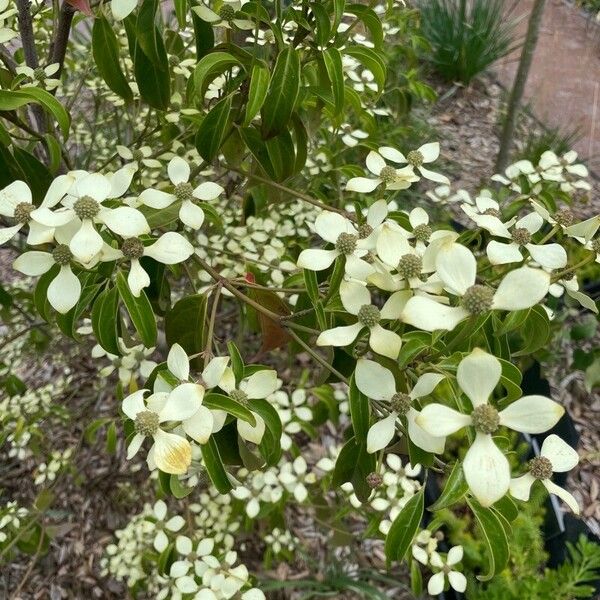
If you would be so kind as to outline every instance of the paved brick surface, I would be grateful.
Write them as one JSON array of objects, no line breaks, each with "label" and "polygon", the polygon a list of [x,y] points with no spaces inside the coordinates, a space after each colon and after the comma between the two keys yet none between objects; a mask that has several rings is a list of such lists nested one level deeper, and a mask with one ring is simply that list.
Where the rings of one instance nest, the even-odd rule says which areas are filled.
[{"label": "paved brick surface", "polygon": [[[581,137],[575,147],[580,154],[589,160],[589,164],[597,173],[600,169],[600,24],[593,18],[565,0],[547,0],[538,42],[526,90],[526,98],[536,116],[547,125],[560,127],[570,132],[576,126],[580,127]],[[508,87],[512,85],[520,50],[496,65],[497,75],[504,86]],[[518,17],[524,15],[517,28],[519,34],[524,35],[533,0],[518,0],[512,15]],[[515,4],[515,0],[506,0],[507,7]]]}]

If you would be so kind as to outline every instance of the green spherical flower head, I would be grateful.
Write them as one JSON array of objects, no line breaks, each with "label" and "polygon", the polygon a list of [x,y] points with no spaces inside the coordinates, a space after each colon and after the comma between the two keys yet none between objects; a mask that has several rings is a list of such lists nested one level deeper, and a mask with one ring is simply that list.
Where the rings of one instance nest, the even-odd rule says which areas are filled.
[{"label": "green spherical flower head", "polygon": [[408,279],[417,278],[420,276],[422,268],[422,259],[418,255],[412,254],[405,254],[400,258],[397,269],[398,272],[403,278]]},{"label": "green spherical flower head", "polygon": [[389,184],[394,182],[398,179],[397,173],[395,168],[390,166],[384,166],[379,173],[379,177],[384,183]]},{"label": "green spherical flower head", "polygon": [[531,233],[527,229],[523,228],[514,228],[512,235],[512,240],[517,244],[523,246],[531,242]]},{"label": "green spherical flower head", "polygon": [[185,183],[180,183],[175,186],[174,194],[179,202],[187,201],[192,200],[193,196],[193,187],[190,183],[184,182]]},{"label": "green spherical flower head", "polygon": [[235,16],[235,9],[230,5],[224,4],[219,11],[219,17],[224,21],[228,22],[232,21]]},{"label": "green spherical flower head", "polygon": [[134,421],[134,427],[136,432],[145,436],[152,436],[159,430],[159,415],[152,411],[146,410],[138,413]]},{"label": "green spherical flower head", "polygon": [[407,156],[407,162],[414,167],[420,167],[424,162],[424,157],[422,153],[418,151],[410,151]]},{"label": "green spherical flower head", "polygon": [[138,259],[143,256],[144,250],[144,246],[142,242],[137,238],[129,238],[124,240],[123,244],[121,246],[121,250],[123,254],[126,258],[133,259]]},{"label": "green spherical flower head", "polygon": [[233,389],[229,394],[230,398],[242,404],[246,404],[248,400],[248,398],[247,394],[243,391],[238,389]]},{"label": "green spherical flower head", "polygon": [[491,208],[487,208],[483,213],[484,215],[488,215],[493,216],[499,219],[501,218],[501,212],[497,209],[493,208],[489,207]]},{"label": "green spherical flower head", "polygon": [[378,488],[383,483],[383,479],[380,473],[372,472],[367,475],[366,480],[367,485],[372,489]]},{"label": "green spherical flower head", "polygon": [[597,252],[595,253],[600,253],[600,237],[599,237],[592,240],[591,245],[592,251]]},{"label": "green spherical flower head", "polygon": [[413,233],[416,240],[422,242],[428,242],[432,234],[432,229],[429,225],[425,224],[421,224],[414,228]]},{"label": "green spherical flower head", "polygon": [[392,411],[397,413],[401,415],[405,415],[410,408],[412,401],[411,397],[407,393],[397,392],[392,396],[391,401],[391,407]]},{"label": "green spherical flower head", "polygon": [[474,428],[480,433],[491,434],[498,430],[500,421],[499,413],[494,407],[486,403],[478,406],[474,409],[471,415]]},{"label": "green spherical flower head", "polygon": [[178,66],[180,64],[180,60],[178,56],[171,54],[168,58],[169,65],[172,67]]},{"label": "green spherical flower head", "polygon": [[531,474],[537,479],[548,479],[552,477],[553,471],[552,465],[551,461],[547,457],[539,456],[532,459],[529,464],[529,469]]},{"label": "green spherical flower head", "polygon": [[348,233],[341,233],[338,237],[335,244],[336,250],[345,255],[352,254],[356,250],[358,238],[356,235]]},{"label": "green spherical flower head", "polygon": [[363,305],[359,310],[357,315],[359,322],[363,325],[367,327],[373,327],[379,323],[380,319],[380,313],[379,309],[375,306],[371,305]]},{"label": "green spherical flower head", "polygon": [[554,218],[556,222],[560,225],[567,227],[573,224],[575,220],[575,216],[571,210],[567,208],[562,208],[555,213]]},{"label": "green spherical flower head", "polygon": [[15,220],[19,223],[28,223],[30,220],[30,214],[36,207],[31,203],[25,202],[21,202],[15,206],[14,212],[14,216]]},{"label": "green spherical flower head", "polygon": [[36,67],[38,68],[34,69],[33,75],[33,79],[36,80],[40,82],[44,81],[47,77],[46,73],[42,67]]},{"label": "green spherical flower head", "polygon": [[471,315],[480,315],[485,313],[491,309],[494,291],[486,286],[476,284],[467,289],[462,299],[462,305]]},{"label": "green spherical flower head", "polygon": [[365,224],[360,225],[358,229],[358,235],[360,239],[364,239],[368,237],[373,232],[373,228],[367,223],[363,223]]},{"label": "green spherical flower head", "polygon": [[77,216],[81,219],[92,219],[98,214],[100,210],[100,206],[98,202],[89,196],[83,196],[74,203],[73,208]]},{"label": "green spherical flower head", "polygon": [[68,246],[64,244],[60,244],[53,250],[52,255],[54,260],[58,265],[63,266],[68,265],[72,258],[72,254]]}]

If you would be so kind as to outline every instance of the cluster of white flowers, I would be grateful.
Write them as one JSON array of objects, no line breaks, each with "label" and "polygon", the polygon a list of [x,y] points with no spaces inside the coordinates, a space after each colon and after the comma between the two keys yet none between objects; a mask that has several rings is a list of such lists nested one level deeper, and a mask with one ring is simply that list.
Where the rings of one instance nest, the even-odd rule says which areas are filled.
[{"label": "cluster of white flowers", "polygon": [[68,448],[63,451],[52,451],[49,456],[49,461],[38,464],[34,474],[34,485],[39,485],[46,484],[55,480],[58,473],[70,464],[70,460],[74,452],[74,448]]},{"label": "cluster of white flowers", "polygon": [[[289,250],[302,244],[310,235],[309,223],[313,222],[316,215],[316,209],[310,205],[299,203],[292,203],[279,206],[260,216],[250,216],[243,220],[240,217],[240,207],[224,201],[220,201],[215,204],[221,218],[222,230],[207,234],[200,232],[197,238],[198,254],[201,258],[210,259],[213,266],[217,268],[223,276],[232,279],[245,278],[251,267],[265,277],[265,284],[275,287],[281,287],[286,277],[297,270]],[[202,271],[199,275],[201,282],[207,285],[213,282],[209,274]],[[290,301],[294,303],[294,294]]]},{"label": "cluster of white flowers", "polygon": [[0,508],[0,546],[4,545],[7,542],[9,542],[13,535],[17,533],[21,525],[22,520],[29,515],[29,511],[27,508],[19,506],[16,501],[11,501]]},{"label": "cluster of white flowers", "polygon": [[[136,165],[132,163],[107,176],[83,171],[74,171],[54,179],[39,208],[33,204],[31,191],[24,181],[16,181],[0,191],[0,214],[15,220],[15,225],[0,230],[0,243],[5,243],[27,226],[27,243],[31,246],[54,244],[50,252],[35,250],[23,253],[15,261],[14,268],[28,276],[38,276],[58,267],[47,289],[48,301],[60,313],[66,313],[78,303],[82,290],[81,280],[72,270],[92,269],[100,262],[118,261],[128,272],[127,281],[134,296],[139,296],[142,290],[150,284],[150,280],[140,261],[141,257],[149,257],[168,266],[188,259],[195,252],[192,244],[180,233],[168,231],[155,237],[148,237],[151,231],[144,213],[129,204],[142,204],[153,209],[162,209],[176,202],[180,203],[179,216],[183,224],[195,230],[204,222],[204,212],[199,202],[216,199],[224,191],[220,185],[207,181],[195,187],[190,184],[191,170],[189,164],[179,157],[173,157],[168,164],[168,173],[172,190],[168,192],[148,188],[139,195],[139,200],[119,200],[127,191],[136,172]],[[112,246],[103,238],[100,232],[111,236]]]},{"label": "cluster of white flowers", "polygon": [[276,556],[281,554],[292,553],[299,546],[299,540],[292,532],[275,527],[264,537],[264,541],[271,553]]},{"label": "cluster of white flowers", "polygon": [[[237,553],[231,550],[230,534],[219,539],[210,537],[212,525],[218,523],[222,534],[223,515],[219,516],[224,505],[210,496],[203,495],[201,499],[206,505],[191,504],[190,509],[195,525],[190,526],[180,515],[169,516],[167,505],[161,499],[152,506],[146,505],[141,513],[133,517],[125,528],[115,533],[118,542],[107,546],[101,564],[103,575],[109,575],[131,587],[141,583],[146,591],[159,600],[168,598],[178,600],[184,597],[199,600],[224,600],[234,597],[244,600],[264,600],[265,596],[257,589],[250,586],[248,569],[242,564],[237,564]],[[160,572],[158,562],[149,568],[148,553],[156,553],[156,559],[165,552],[173,553],[168,572]],[[205,520],[206,515],[214,515],[209,521]]]}]

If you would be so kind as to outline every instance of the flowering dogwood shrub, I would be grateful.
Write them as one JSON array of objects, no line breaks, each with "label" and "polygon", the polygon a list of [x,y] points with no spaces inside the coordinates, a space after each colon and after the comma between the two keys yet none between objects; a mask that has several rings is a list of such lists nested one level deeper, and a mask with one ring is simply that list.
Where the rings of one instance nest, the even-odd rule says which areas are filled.
[{"label": "flowering dogwood shrub", "polygon": [[[0,242],[29,297],[35,325],[73,340],[73,348],[92,357],[100,385],[117,381],[112,417],[87,416],[90,439],[105,425],[111,452],[124,445],[132,474],[143,468],[157,497],[117,533],[102,562],[103,572],[155,598],[260,600],[266,596],[244,562],[251,557],[241,533],[260,533],[264,564],[310,552],[286,525],[286,510],[316,511],[334,527],[354,514],[365,540],[381,540],[388,569],[396,561],[408,560],[414,590],[420,589],[421,569],[429,573],[427,591],[466,590],[462,546],[448,547],[434,513],[459,507],[472,513],[488,552],[486,581],[507,566],[512,510],[540,484],[578,513],[577,501],[551,477],[577,465],[577,452],[553,433],[544,439],[540,453],[525,466],[511,459],[513,433],[542,434],[554,428],[565,410],[552,398],[522,392],[522,370],[549,340],[563,297],[596,314],[596,304],[578,287],[581,270],[600,260],[599,217],[581,220],[569,206],[589,187],[587,170],[572,151],[561,157],[547,151],[537,165],[521,160],[493,178],[489,190],[455,190],[443,170],[443,144],[431,139],[415,147],[381,135],[399,113],[385,93],[387,65],[412,13],[396,2],[178,0],[168,7],[153,0],[116,0],[98,5],[65,0],[56,14],[51,6],[16,0],[16,10],[0,3]],[[31,390],[4,384],[1,418],[11,456],[27,457],[36,416],[53,412],[43,387]],[[49,450],[35,472],[34,484],[45,487],[66,469],[76,448]],[[0,509],[0,553],[28,513],[11,503]],[[432,478],[444,487],[435,503],[425,509],[425,489]],[[427,96],[407,72],[405,94]],[[8,309],[6,321],[17,323],[22,313]],[[72,385],[67,370],[54,388]],[[36,519],[51,499],[36,506]]]}]

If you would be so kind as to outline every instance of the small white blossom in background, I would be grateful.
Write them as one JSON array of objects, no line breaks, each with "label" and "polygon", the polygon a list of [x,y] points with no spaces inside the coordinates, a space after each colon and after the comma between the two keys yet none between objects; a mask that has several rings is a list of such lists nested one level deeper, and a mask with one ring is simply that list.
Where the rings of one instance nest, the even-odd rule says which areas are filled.
[{"label": "small white blossom in background", "polygon": [[50,455],[50,460],[47,462],[40,463],[36,469],[34,476],[34,485],[41,485],[45,483],[52,482],[56,479],[57,474],[66,466],[70,463],[70,460],[74,450],[73,448],[69,448],[63,451],[52,451]]},{"label": "small white blossom in background", "polygon": [[18,533],[22,520],[26,518],[29,514],[29,510],[27,508],[19,506],[16,501],[12,501],[0,507],[0,545],[8,541],[13,535]]},{"label": "small white blossom in background", "polygon": [[437,551],[432,552],[429,562],[431,567],[440,570],[431,577],[428,583],[428,593],[434,596],[440,594],[444,589],[446,578],[450,586],[455,590],[461,593],[465,591],[467,583],[466,577],[460,572],[455,569],[456,565],[462,561],[463,555],[463,550],[462,546],[454,546],[448,551],[445,561]]},{"label": "small white blossom in background", "polygon": [[278,528],[274,528],[271,532],[264,537],[264,541],[268,549],[276,556],[283,553],[293,553],[299,544],[299,539],[287,530],[282,530]]}]

